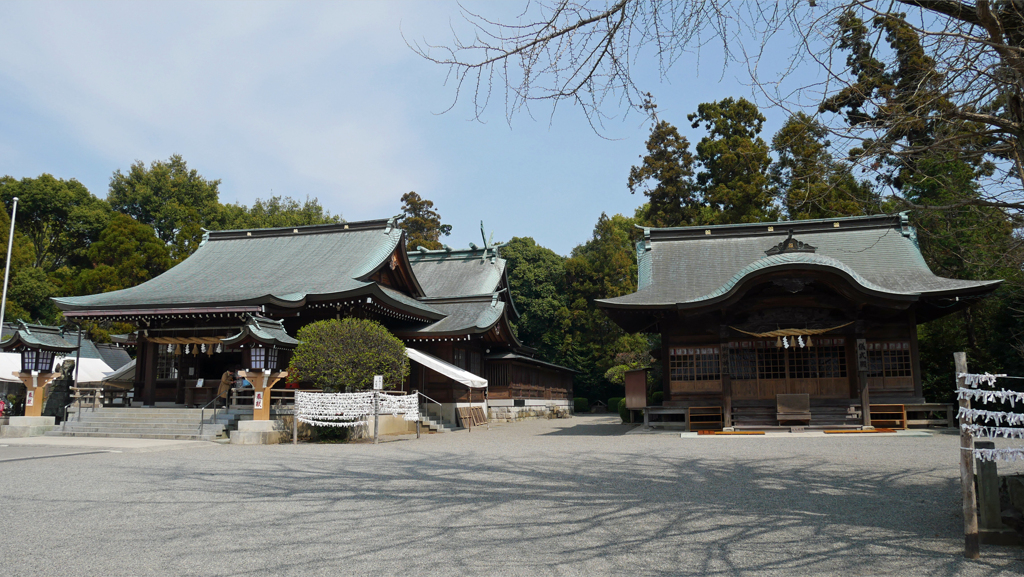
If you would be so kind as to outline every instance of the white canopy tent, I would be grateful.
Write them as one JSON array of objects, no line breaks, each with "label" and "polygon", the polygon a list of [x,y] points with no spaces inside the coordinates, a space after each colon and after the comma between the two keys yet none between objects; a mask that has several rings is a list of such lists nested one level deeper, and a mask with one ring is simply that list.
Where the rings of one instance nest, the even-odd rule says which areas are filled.
[{"label": "white canopy tent", "polygon": [[[114,371],[103,360],[91,358],[81,358],[78,373],[78,384],[83,385],[88,384],[97,385]],[[21,353],[0,353],[0,382],[4,382],[21,384],[20,379],[13,375],[21,370]],[[75,360],[74,355],[65,357],[56,357],[54,361],[54,370],[59,371],[65,360]]]},{"label": "white canopy tent", "polygon": [[[77,382],[76,386],[99,386],[106,377],[115,371],[101,359],[89,358],[80,358],[77,370]],[[66,360],[76,361],[75,356],[70,356],[57,359],[57,368]],[[76,372],[73,368],[71,376],[75,376]]]},{"label": "white canopy tent", "polygon": [[442,374],[470,388],[485,388],[489,385],[487,380],[438,358],[420,351],[414,349],[406,348],[407,356],[411,359],[430,369]]}]

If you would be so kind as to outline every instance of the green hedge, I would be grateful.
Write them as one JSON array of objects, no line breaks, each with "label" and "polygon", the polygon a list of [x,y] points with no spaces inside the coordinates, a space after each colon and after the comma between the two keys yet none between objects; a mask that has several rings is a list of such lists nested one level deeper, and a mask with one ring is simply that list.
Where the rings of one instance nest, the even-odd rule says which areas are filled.
[{"label": "green hedge", "polygon": [[630,412],[627,408],[625,399],[622,399],[619,404],[618,408],[618,412],[621,419],[623,423],[628,423],[630,418]]},{"label": "green hedge", "polygon": [[658,406],[662,405],[664,396],[664,392],[660,391],[657,391],[651,394],[651,406]]},{"label": "green hedge", "polygon": [[619,403],[625,399],[622,397],[613,397],[608,399],[607,409],[609,413],[613,413],[618,412]]},{"label": "green hedge", "polygon": [[574,404],[574,413],[588,413],[590,409],[589,402],[587,398],[579,397],[573,398]]}]

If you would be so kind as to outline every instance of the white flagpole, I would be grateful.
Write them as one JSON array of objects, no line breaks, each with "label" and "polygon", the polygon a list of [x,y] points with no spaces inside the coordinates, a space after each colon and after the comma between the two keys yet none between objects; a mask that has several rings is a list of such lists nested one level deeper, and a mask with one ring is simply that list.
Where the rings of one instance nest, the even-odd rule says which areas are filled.
[{"label": "white flagpole", "polygon": [[18,197],[14,197],[11,218],[11,222],[7,255],[4,277],[2,296],[0,299],[0,329],[2,329],[4,318],[6,303],[6,297],[8,285],[9,275],[11,267],[11,258],[15,225],[15,219],[18,200]]}]

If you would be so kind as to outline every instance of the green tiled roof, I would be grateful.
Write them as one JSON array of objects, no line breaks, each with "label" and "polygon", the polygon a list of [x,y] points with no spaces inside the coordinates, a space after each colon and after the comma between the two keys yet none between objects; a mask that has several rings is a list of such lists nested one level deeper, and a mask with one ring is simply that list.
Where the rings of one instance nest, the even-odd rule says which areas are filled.
[{"label": "green tiled roof", "polygon": [[76,344],[65,339],[59,327],[29,324],[21,322],[10,338],[0,343],[0,348],[5,351],[11,351],[17,349],[26,348],[60,352],[71,352],[78,348]]},{"label": "green tiled roof", "polygon": [[281,321],[277,321],[262,317],[249,316],[238,334],[223,339],[224,344],[231,346],[245,341],[250,338],[266,345],[271,345],[286,349],[292,349],[300,342],[288,335]]},{"label": "green tiled roof", "polygon": [[[603,308],[661,308],[695,306],[717,300],[730,293],[744,278],[774,269],[817,269],[842,275],[866,292],[897,299],[915,299],[928,296],[947,296],[992,291],[1003,281],[972,281],[943,278],[931,273],[917,245],[915,232],[902,215],[877,216],[786,222],[660,229],[644,229],[644,239],[637,243],[638,267],[638,291],[629,295],[596,301]],[[795,239],[814,247],[814,253],[789,252],[768,256],[766,251],[786,240],[791,230]]]},{"label": "green tiled roof", "polygon": [[447,250],[425,251],[413,250],[408,253],[413,270],[427,297],[444,297],[489,294],[496,291],[505,274],[506,261],[495,255],[493,249],[471,249],[467,250]]},{"label": "green tiled roof", "polygon": [[365,278],[384,264],[403,238],[402,230],[394,226],[394,220],[381,220],[286,228],[210,232],[194,254],[167,272],[136,287],[94,295],[53,299],[63,311],[177,308],[272,304],[285,307],[302,307],[307,300],[324,300],[352,295],[378,295],[429,316],[439,316],[430,307],[396,291],[380,288]]},{"label": "green tiled roof", "polygon": [[489,295],[471,298],[445,300],[441,302],[430,302],[431,306],[445,314],[445,318],[428,325],[397,332],[403,334],[425,334],[446,335],[475,334],[489,331],[502,317],[506,309],[506,303]]}]

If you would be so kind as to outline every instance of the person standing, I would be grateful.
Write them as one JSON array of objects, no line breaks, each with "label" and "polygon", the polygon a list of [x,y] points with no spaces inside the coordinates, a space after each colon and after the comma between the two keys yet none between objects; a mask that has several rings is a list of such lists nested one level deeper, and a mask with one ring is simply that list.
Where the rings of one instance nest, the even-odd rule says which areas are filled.
[{"label": "person standing", "polygon": [[228,403],[227,397],[231,388],[233,388],[236,381],[236,372],[229,368],[222,375],[217,393],[218,398],[225,398],[225,407],[227,407]]}]

